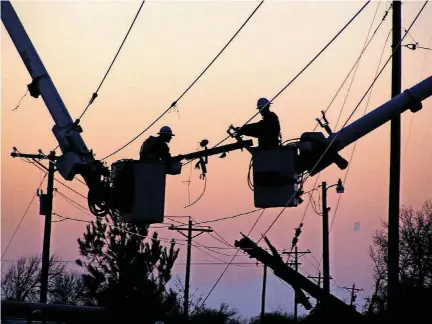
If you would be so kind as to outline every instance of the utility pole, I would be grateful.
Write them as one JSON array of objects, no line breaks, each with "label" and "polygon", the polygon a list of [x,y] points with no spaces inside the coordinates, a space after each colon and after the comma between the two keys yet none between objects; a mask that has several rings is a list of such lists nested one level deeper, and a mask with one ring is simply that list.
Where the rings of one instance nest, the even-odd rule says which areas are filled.
[{"label": "utility pole", "polygon": [[49,269],[50,253],[51,226],[52,218],[53,195],[54,187],[54,182],[55,164],[56,156],[54,151],[47,156],[42,154],[24,154],[18,153],[16,151],[10,154],[12,157],[31,158],[47,171],[46,167],[36,160],[48,159],[49,161],[47,189],[46,195],[41,194],[40,200],[41,204],[40,213],[45,216],[44,235],[42,257],[41,284],[40,295],[40,303],[47,303]]},{"label": "utility pole", "polygon": [[347,290],[351,293],[350,306],[351,306],[355,308],[355,306],[354,304],[357,297],[357,295],[356,293],[360,291],[363,291],[363,289],[355,288],[355,284],[354,282],[352,287],[342,287]]},{"label": "utility pole", "polygon": [[330,294],[330,276],[329,255],[329,244],[328,213],[329,209],[327,206],[327,185],[325,181],[322,184],[322,218],[323,254],[323,285],[324,293],[328,295]]},{"label": "utility pole", "polygon": [[[390,172],[389,195],[388,236],[388,308],[390,316],[393,320],[398,320],[398,310],[399,292],[398,288],[399,280],[399,216],[400,194],[400,170],[401,148],[401,116],[399,114],[391,120],[390,147]],[[401,93],[402,63],[401,30],[402,27],[401,22],[401,1],[393,1],[392,18],[392,50],[393,54],[392,59],[392,77],[391,96],[393,98]]]},{"label": "utility pole", "polygon": [[[289,255],[294,254],[294,262],[292,263],[294,266],[295,271],[298,273],[298,267],[301,263],[298,262],[299,256],[302,256],[306,254],[311,253],[310,250],[299,252],[297,246],[295,246],[294,252],[282,252],[282,254],[286,254]],[[294,321],[297,322],[298,318],[298,297],[296,291],[294,294]]]},{"label": "utility pole", "polygon": [[[184,302],[184,315],[186,319],[188,319],[189,313],[189,298],[190,276],[191,255],[192,239],[200,235],[205,232],[213,232],[212,228],[204,228],[198,227],[194,228],[192,224],[192,220],[189,216],[188,226],[187,228],[183,227],[175,226],[170,226],[169,229],[172,230],[177,230],[181,234],[187,238],[187,253],[186,270],[185,279]],[[196,236],[192,236],[193,231],[199,232]],[[187,231],[187,236],[181,231]]]},{"label": "utility pole", "polygon": [[267,271],[267,267],[268,266],[264,265],[263,274],[262,294],[261,309],[261,313],[260,322],[261,324],[264,323],[265,309],[265,305],[266,289]]},{"label": "utility pole", "polygon": [[308,276],[308,278],[312,279],[317,280],[317,284],[320,288],[321,287],[321,283],[322,277],[321,273],[319,270],[318,276]]}]

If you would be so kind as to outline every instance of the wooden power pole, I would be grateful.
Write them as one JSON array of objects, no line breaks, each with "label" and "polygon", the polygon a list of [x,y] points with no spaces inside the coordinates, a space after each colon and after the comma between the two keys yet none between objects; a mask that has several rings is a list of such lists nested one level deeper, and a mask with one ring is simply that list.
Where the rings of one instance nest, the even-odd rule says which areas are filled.
[{"label": "wooden power pole", "polygon": [[261,307],[260,324],[264,323],[265,309],[265,304],[266,290],[267,272],[267,266],[265,265],[264,264],[263,275],[262,294]]},{"label": "wooden power pole", "polygon": [[[390,170],[389,197],[388,232],[388,307],[389,313],[394,322],[398,320],[398,306],[399,258],[399,216],[400,194],[400,169],[401,147],[401,117],[398,113],[391,121],[390,142]],[[393,18],[392,29],[392,74],[391,97],[395,97],[401,93],[401,67],[402,63],[401,30],[402,27],[401,22],[401,1],[393,1],[392,18]]]},{"label": "wooden power pole", "polygon": [[[53,194],[54,188],[54,182],[55,164],[56,156],[54,151],[47,156],[42,154],[22,154],[15,151],[11,155],[12,157],[31,158],[44,169],[48,171],[47,193],[40,196],[40,214],[45,215],[44,235],[42,257],[41,284],[40,295],[40,303],[47,303],[48,285],[50,254],[51,225],[52,219]],[[49,161],[49,169],[36,160],[42,160],[47,158]]]},{"label": "wooden power pole", "polygon": [[349,291],[351,295],[350,300],[350,306],[354,307],[355,309],[355,304],[354,304],[357,297],[357,295],[356,293],[360,291],[363,291],[363,289],[355,288],[355,283],[353,283],[352,287],[342,287],[345,289]]},{"label": "wooden power pole", "polygon": [[[169,227],[170,230],[177,230],[181,234],[187,238],[187,253],[186,270],[185,279],[184,302],[184,315],[187,320],[189,316],[189,299],[190,277],[191,255],[192,239],[200,235],[205,232],[213,232],[212,228],[193,227],[192,220],[189,216],[188,227],[172,226]],[[192,237],[192,232],[200,232],[196,235]],[[183,231],[187,231],[187,235],[181,232]]]},{"label": "wooden power pole", "polygon": [[[299,256],[302,256],[306,254],[311,253],[310,250],[304,251],[298,251],[298,247],[296,245],[294,251],[295,252],[282,252],[282,254],[286,254],[289,255],[293,254],[294,256],[294,262],[291,264],[293,265],[296,272],[298,272],[298,267],[301,263],[298,262]],[[296,291],[294,294],[294,321],[297,322],[298,318],[298,297]]]}]

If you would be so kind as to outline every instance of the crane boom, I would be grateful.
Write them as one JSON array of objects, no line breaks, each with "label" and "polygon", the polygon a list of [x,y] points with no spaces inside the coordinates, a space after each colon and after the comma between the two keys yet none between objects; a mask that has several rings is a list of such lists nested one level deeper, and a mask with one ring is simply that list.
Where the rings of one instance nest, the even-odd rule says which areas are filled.
[{"label": "crane boom", "polygon": [[28,86],[30,94],[35,98],[42,97],[55,123],[52,130],[58,142],[63,155],[57,160],[57,169],[65,180],[72,180],[76,174],[81,174],[86,181],[90,188],[95,185],[100,181],[102,167],[101,163],[95,160],[92,153],[87,147],[83,139],[80,134],[82,130],[80,126],[74,123],[62,99],[22,24],[10,1],[1,1],[1,19],[32,79],[32,81]]},{"label": "crane boom", "polygon": [[432,76],[431,76],[403,92],[389,101],[365,115],[349,125],[345,127],[338,132],[331,135],[328,139],[331,141],[335,139],[334,144],[338,151],[339,151],[391,120],[394,117],[401,114],[409,109],[413,112],[419,111],[422,107],[421,102],[432,95]]},{"label": "crane boom", "polygon": [[414,113],[422,109],[422,101],[432,96],[432,75],[402,93],[383,104],[349,125],[343,128],[338,132],[330,134],[326,139],[321,132],[307,132],[302,134],[298,143],[299,150],[298,165],[298,172],[308,171],[312,177],[335,162],[342,170],[346,168],[349,164],[337,153],[346,147],[375,130],[396,116],[401,114],[409,109]]}]

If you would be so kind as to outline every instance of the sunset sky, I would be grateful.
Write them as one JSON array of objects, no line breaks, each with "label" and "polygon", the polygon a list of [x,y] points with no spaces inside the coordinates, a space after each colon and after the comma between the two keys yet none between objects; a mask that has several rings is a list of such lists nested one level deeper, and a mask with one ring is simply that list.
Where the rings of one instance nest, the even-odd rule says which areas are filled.
[{"label": "sunset sky", "polygon": [[[195,152],[201,139],[208,139],[210,147],[225,137],[228,125],[240,126],[256,112],[256,100],[261,97],[272,98],[311,60],[363,5],[366,1],[265,1],[241,32],[204,75],[178,103],[178,110],[169,113],[129,146],[107,159],[108,165],[120,159],[137,158],[142,141],[165,125],[170,125],[176,135],[170,144],[172,154]],[[142,131],[176,100],[212,60],[258,5],[260,1],[198,1],[154,0],[146,2],[119,56],[93,104],[81,121],[83,139],[99,160],[115,151]],[[73,119],[81,114],[103,77],[140,6],[140,1],[13,1],[13,5]],[[347,301],[350,294],[340,287],[353,285],[364,289],[357,300],[360,305],[372,290],[372,264],[368,254],[373,234],[387,218],[389,175],[389,123],[358,141],[330,236],[332,293]],[[13,147],[24,153],[48,152],[58,145],[51,130],[54,123],[42,99],[25,96],[18,109],[14,110],[32,80],[2,23],[1,36],[1,232],[2,254],[45,174],[31,164],[10,156]],[[344,32],[305,72],[274,101],[271,109],[279,115],[283,139],[297,138],[304,132],[313,130],[321,110],[326,109],[362,50],[371,25],[373,34],[389,5],[389,1],[372,1]],[[187,184],[191,164],[184,168],[181,175],[167,177],[166,215],[190,216],[198,222],[234,215],[253,210],[253,193],[246,184],[250,155],[246,150],[229,153],[226,159],[209,158],[206,190],[202,198],[189,208]],[[426,199],[432,199],[432,99],[427,99],[418,113],[405,112],[402,117],[402,153],[401,204],[419,208]],[[381,67],[391,54],[391,38],[385,43],[391,28],[391,11],[362,57],[350,91],[351,75],[327,113],[331,128],[338,130],[357,105],[374,78],[383,48]],[[256,316],[260,311],[262,266],[232,264],[208,300],[208,305],[218,307],[221,302],[228,302],[245,316]],[[192,266],[191,286],[205,297],[223,270],[236,251],[205,233],[193,243],[216,249],[192,248],[192,263],[215,262],[220,264]],[[42,251],[44,217],[39,215],[39,201],[35,200],[3,259],[13,260]],[[300,271],[306,275],[317,276],[321,254],[321,219],[310,207],[306,214],[298,249],[313,252],[300,258]],[[85,231],[85,222],[63,221],[52,225],[51,251],[66,260],[75,260],[78,256],[77,238]],[[423,49],[413,51],[403,46],[402,55],[403,76],[402,89],[409,88],[432,74],[432,51]],[[308,200],[305,195],[305,202],[297,208],[287,208],[267,234],[272,243],[280,250],[289,248],[295,229],[302,219]],[[292,289],[269,271],[266,310],[282,309],[293,312]],[[260,213],[207,224],[231,244],[249,230]],[[390,99],[391,81],[391,61],[376,83],[368,105],[363,101],[351,121],[361,117],[365,109],[372,110]],[[432,5],[428,4],[402,44],[418,42],[420,46],[432,48]],[[164,239],[176,238],[181,250],[174,274],[184,279],[186,252],[184,237],[158,225],[153,229]],[[60,215],[87,220],[93,217],[72,206],[59,194],[55,194],[54,209]],[[255,241],[267,230],[281,209],[267,209],[250,236]],[[424,1],[403,1],[403,27],[408,28],[422,6]],[[335,183],[347,173],[333,165],[319,175],[318,182]],[[191,202],[202,193],[204,181],[199,179],[199,170],[192,170]],[[58,192],[87,207],[85,199],[57,183]],[[331,188],[327,194],[332,220],[339,195]],[[87,187],[75,180],[66,184],[86,197]],[[234,262],[254,262],[240,252]],[[340,153],[348,160],[353,148],[352,144]],[[318,176],[306,181],[305,190],[312,189]],[[318,209],[321,201],[316,191],[314,197]],[[339,124],[334,126],[346,99]]]}]

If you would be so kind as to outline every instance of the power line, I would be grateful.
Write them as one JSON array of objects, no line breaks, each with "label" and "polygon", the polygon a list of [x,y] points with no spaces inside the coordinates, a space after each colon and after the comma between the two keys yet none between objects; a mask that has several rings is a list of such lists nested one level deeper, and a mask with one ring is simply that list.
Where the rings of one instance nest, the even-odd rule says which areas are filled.
[{"label": "power line", "polygon": [[[405,159],[408,148],[411,135],[412,127],[414,119],[414,115],[415,115],[414,113],[411,117],[410,123],[408,127],[408,135],[406,143],[405,151],[404,152],[403,159]],[[426,52],[425,55],[422,68],[421,71],[420,80],[422,79],[425,68],[427,61],[429,53],[430,52]],[[429,47],[432,43],[432,35],[429,40],[428,45]]]},{"label": "power line", "polygon": [[259,3],[259,4],[247,19],[228,42],[216,56],[209,64],[193,82],[186,89],[160,116],[141,132],[131,140],[115,151],[101,159],[102,161],[115,154],[119,152],[136,140],[165,115],[169,111],[176,106],[178,102],[196,83],[204,74],[229,45],[243,28],[253,16],[260,7],[263,4],[264,0]]},{"label": "power line", "polygon": [[[355,142],[354,145],[353,149],[350,156],[347,170],[346,170],[343,182],[345,184],[347,180],[348,175],[351,165],[352,160],[357,146],[357,142]],[[332,219],[330,226],[330,233],[333,226],[335,219],[340,203],[342,196],[343,195],[339,195],[338,199]],[[385,48],[386,45],[388,40],[391,33],[391,29],[387,37],[385,42],[383,48],[378,65],[376,70],[375,77],[378,73],[379,67],[380,67]],[[369,94],[363,114],[363,116],[365,115],[368,109],[370,100],[373,91],[373,87],[369,93]]]},{"label": "power line", "polygon": [[198,222],[194,225],[197,225],[207,223],[211,223],[220,221],[230,219],[236,218],[241,216],[251,214],[257,211],[262,210],[262,208],[258,208],[247,212],[242,213],[231,216],[223,217],[210,220]]},{"label": "power line", "polygon": [[[354,64],[348,73],[344,80],[327,107],[324,111],[326,113],[329,109],[333,103],[351,74],[354,69],[359,66],[359,63],[365,51],[368,47],[379,29],[388,15],[389,12],[392,7],[392,3],[386,10],[381,21],[377,27],[368,41],[367,40],[374,21],[376,16],[377,11],[381,3],[379,3],[373,19],[369,29],[368,34],[365,41],[365,44],[359,56]],[[311,206],[311,199],[309,199],[304,212],[300,223],[304,223],[304,218],[305,220],[310,204]],[[346,99],[349,93],[348,89],[345,99],[344,104],[341,109],[338,118],[337,125],[346,101]],[[316,188],[319,178],[320,174],[319,172],[314,182],[313,188]],[[318,122],[312,131],[315,131],[319,124]],[[351,85],[354,79],[354,75],[351,83]],[[311,208],[314,208],[313,204]],[[317,214],[319,213],[314,210]]]},{"label": "power line", "polygon": [[[201,304],[201,308],[205,303],[206,301],[214,290],[222,278],[237,255],[240,250],[238,248],[235,254],[229,263],[228,263],[223,271],[207,295],[204,299],[202,303]],[[252,231],[255,227],[258,222],[264,213],[265,211],[265,209],[263,209],[261,213],[262,214],[260,214],[247,235],[249,236]]]},{"label": "power line", "polygon": [[82,113],[75,123],[76,126],[84,115],[87,111],[89,107],[94,101],[97,97],[98,96],[98,92],[102,86],[113,65],[119,54],[131,30],[135,23],[136,19],[137,19],[142,8],[145,2],[145,0],[143,0],[132,22],[130,27],[125,36],[117,52],[108,69],[105,74],[96,91],[93,93],[91,98],[87,106]]},{"label": "power line", "polygon": [[[368,0],[363,6],[348,22],[324,47],[298,74],[281,89],[270,101],[271,103],[285,91],[287,87],[291,85],[313,62],[334,42],[338,37],[352,22],[363,10],[370,2],[370,0]],[[260,109],[247,121],[241,126],[239,130],[249,123],[256,116],[257,116],[264,107]],[[211,148],[215,148],[231,137],[227,136]],[[195,159],[192,159],[182,165],[185,165],[193,161]]]},{"label": "power line", "polygon": [[15,230],[6,247],[6,248],[2,254],[2,260],[5,255],[12,242],[20,227],[30,208],[33,202],[37,195],[38,190],[39,190],[43,183],[47,175],[46,173],[45,175],[40,183],[36,192],[33,196],[29,204],[20,220]]},{"label": "power line", "polygon": [[[384,15],[380,23],[377,27],[373,34],[366,45],[363,49],[356,61],[350,70],[339,88],[336,92],[334,96],[327,107],[324,111],[326,113],[329,109],[348,79],[352,72],[355,68],[363,55],[366,49],[367,49],[378,30],[386,18],[389,12],[392,7],[392,4],[390,4],[389,8],[386,10]],[[319,124],[317,123],[313,131],[315,131]]]},{"label": "power line", "polygon": [[[356,76],[358,69],[360,65],[360,61],[363,56],[364,55],[360,55],[360,59],[358,60],[350,83],[341,108],[334,127],[334,130],[336,130],[343,112],[346,103]],[[366,48],[368,41],[369,36],[374,22],[380,5],[382,3],[378,2],[378,6],[377,7],[371,23],[363,46],[363,49],[362,54]],[[377,27],[370,40],[372,40],[374,36],[384,21],[386,16],[387,16],[388,11],[387,11],[384,16],[384,17],[381,21],[381,22]]]}]

